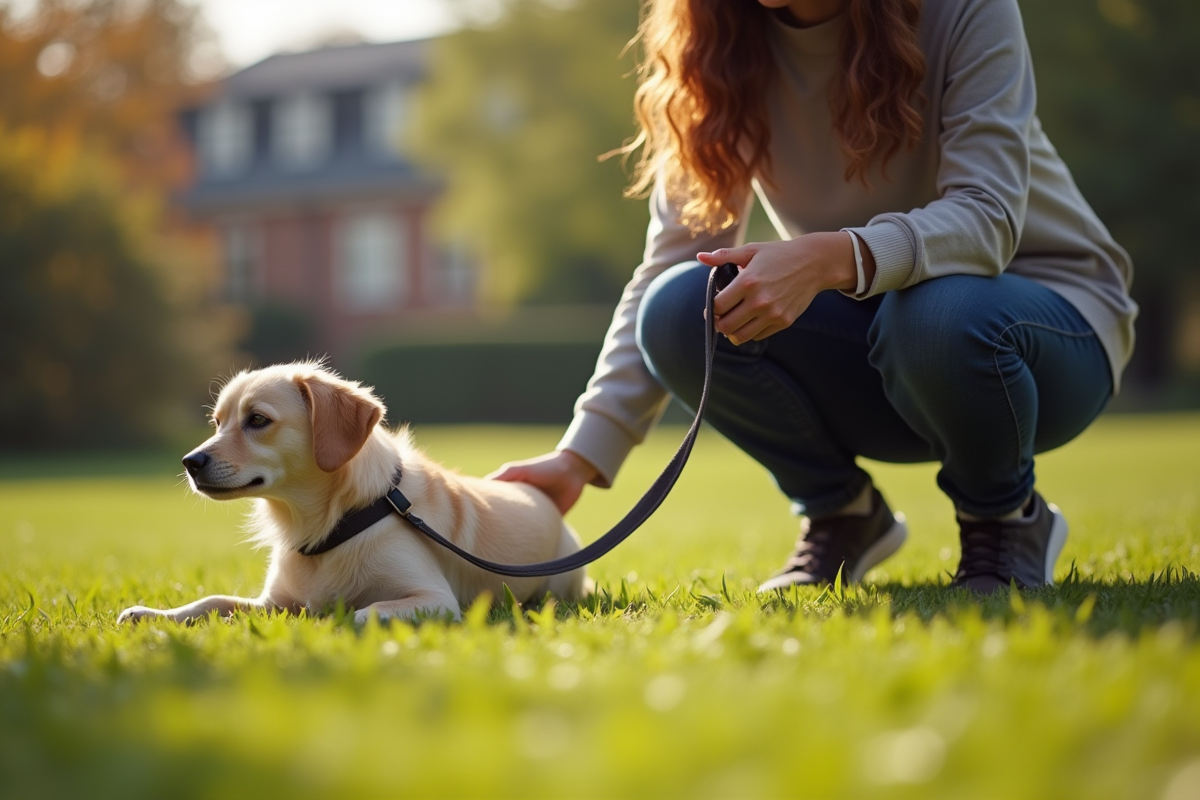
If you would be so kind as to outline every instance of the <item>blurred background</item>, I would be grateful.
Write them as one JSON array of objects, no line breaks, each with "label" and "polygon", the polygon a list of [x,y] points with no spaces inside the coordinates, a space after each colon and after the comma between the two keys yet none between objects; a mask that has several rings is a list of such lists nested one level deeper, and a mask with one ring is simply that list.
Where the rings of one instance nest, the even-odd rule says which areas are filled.
[{"label": "blurred background", "polygon": [[[249,365],[322,355],[346,375],[376,385],[389,405],[391,421],[564,423],[591,370],[620,289],[641,256],[647,218],[645,202],[621,198],[626,177],[619,160],[596,160],[632,134],[633,58],[622,50],[637,26],[638,0],[0,0],[0,451],[77,450],[109,445],[191,445],[216,379]],[[1037,70],[1041,119],[1088,199],[1135,260],[1139,342],[1115,412],[1200,407],[1200,247],[1200,5],[1188,0],[1025,0],[1022,4]],[[775,238],[760,210],[755,210],[751,238]]]}]

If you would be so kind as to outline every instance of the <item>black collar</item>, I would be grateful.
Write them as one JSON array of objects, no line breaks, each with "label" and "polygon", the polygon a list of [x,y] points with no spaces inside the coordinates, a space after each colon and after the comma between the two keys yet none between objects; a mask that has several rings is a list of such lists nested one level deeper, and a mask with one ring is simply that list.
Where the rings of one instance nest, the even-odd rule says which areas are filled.
[{"label": "black collar", "polygon": [[411,503],[400,491],[398,487],[401,475],[398,469],[392,487],[387,494],[363,508],[344,514],[325,537],[318,542],[298,549],[299,554],[306,556],[316,556],[327,552],[346,542],[390,514],[397,513],[404,517],[408,517]]}]

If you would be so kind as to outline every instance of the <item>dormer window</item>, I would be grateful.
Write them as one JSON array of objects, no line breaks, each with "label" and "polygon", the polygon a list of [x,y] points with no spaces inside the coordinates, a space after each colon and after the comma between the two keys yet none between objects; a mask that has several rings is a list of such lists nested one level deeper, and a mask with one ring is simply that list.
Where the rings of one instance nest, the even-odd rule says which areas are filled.
[{"label": "dormer window", "polygon": [[227,100],[216,103],[199,113],[197,134],[201,168],[205,174],[220,178],[234,176],[244,171],[250,162],[253,145],[253,120],[247,104]]},{"label": "dormer window", "polygon": [[397,160],[401,154],[406,121],[409,115],[409,93],[405,86],[398,82],[391,82],[371,88],[366,97],[366,136],[369,154],[374,157],[384,160]]},{"label": "dormer window", "polygon": [[300,171],[318,166],[328,158],[333,137],[333,120],[329,98],[315,93],[303,93],[280,98],[274,108],[273,133],[273,152],[276,163],[285,170]]}]

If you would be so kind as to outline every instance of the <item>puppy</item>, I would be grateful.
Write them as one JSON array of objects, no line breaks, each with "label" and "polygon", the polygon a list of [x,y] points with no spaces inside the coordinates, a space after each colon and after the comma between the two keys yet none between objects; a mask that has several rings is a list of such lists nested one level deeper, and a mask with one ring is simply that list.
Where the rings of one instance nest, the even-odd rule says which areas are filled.
[{"label": "puppy", "polygon": [[484,591],[499,599],[504,580],[519,601],[550,593],[567,600],[576,600],[591,590],[584,568],[547,578],[504,578],[473,566],[425,538],[397,514],[391,514],[344,543],[320,555],[306,556],[298,551],[321,542],[344,514],[367,505],[389,492],[399,472],[401,490],[412,503],[412,511],[460,547],[483,558],[504,563],[533,563],[566,556],[579,550],[579,539],[544,493],[527,485],[461,476],[434,463],[415,447],[406,428],[391,434],[380,424],[386,410],[369,389],[342,379],[314,363],[298,363],[239,373],[221,391],[211,418],[217,433],[183,459],[193,491],[212,499],[258,498],[249,519],[254,541],[271,549],[265,586],[258,597],[211,596],[166,611],[136,605],[121,612],[120,623],[155,617],[190,623],[215,611],[223,616],[250,609],[319,612],[340,598],[355,610],[356,623],[369,618],[411,618],[420,613],[460,617],[460,611]]}]

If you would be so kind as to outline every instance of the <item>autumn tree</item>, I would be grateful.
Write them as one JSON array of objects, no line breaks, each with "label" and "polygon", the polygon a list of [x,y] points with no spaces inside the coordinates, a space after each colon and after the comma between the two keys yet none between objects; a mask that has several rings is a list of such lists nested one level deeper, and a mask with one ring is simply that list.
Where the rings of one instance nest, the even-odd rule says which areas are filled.
[{"label": "autumn tree", "polygon": [[229,346],[234,328],[231,313],[212,303],[213,253],[204,233],[190,228],[168,200],[189,178],[190,157],[176,120],[177,108],[196,92],[190,60],[204,37],[192,6],[179,0],[45,0],[18,17],[8,5],[0,5],[0,186],[0,374],[5,375],[0,400],[0,449],[153,441],[172,425],[182,405],[194,409],[206,401],[212,372],[229,366]]}]

